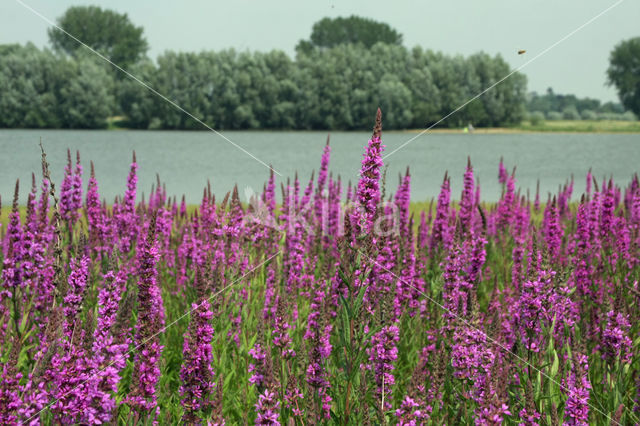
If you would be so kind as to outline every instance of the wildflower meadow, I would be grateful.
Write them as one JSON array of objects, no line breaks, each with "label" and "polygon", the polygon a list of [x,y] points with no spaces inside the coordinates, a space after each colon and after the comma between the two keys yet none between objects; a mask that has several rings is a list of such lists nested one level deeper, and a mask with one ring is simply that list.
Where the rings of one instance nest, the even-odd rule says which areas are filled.
[{"label": "wildflower meadow", "polygon": [[331,144],[327,142],[316,174],[302,169],[305,178],[278,179],[266,170],[264,188],[242,201],[237,187],[221,198],[205,188],[201,203],[195,207],[168,195],[159,179],[146,200],[139,193],[135,153],[122,195],[110,203],[101,200],[92,164],[87,188],[83,187],[81,158],[70,154],[61,186],[52,183],[44,150],[42,179],[34,179],[24,207],[17,182],[12,210],[2,218],[2,268],[0,284],[0,424],[83,424],[440,425],[444,424],[615,425],[640,424],[640,183],[637,175],[623,183],[586,174],[586,193],[573,195],[573,181],[566,182],[555,194],[524,195],[517,189],[517,175],[496,159],[497,175],[503,189],[499,202],[483,202],[471,161],[461,165],[462,194],[450,194],[450,175],[445,175],[438,198],[422,211],[410,202],[411,176],[409,169],[396,184],[384,173],[381,111],[366,147],[359,176],[353,186],[330,172]]}]

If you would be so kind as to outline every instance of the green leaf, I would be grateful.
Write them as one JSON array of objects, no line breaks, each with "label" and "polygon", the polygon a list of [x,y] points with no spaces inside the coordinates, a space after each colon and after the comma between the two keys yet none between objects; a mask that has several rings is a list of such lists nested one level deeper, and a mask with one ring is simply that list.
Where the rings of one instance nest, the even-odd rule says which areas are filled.
[{"label": "green leaf", "polygon": [[555,378],[558,372],[559,366],[559,359],[556,351],[554,348],[553,353],[553,361],[551,366],[550,375],[553,378]]}]

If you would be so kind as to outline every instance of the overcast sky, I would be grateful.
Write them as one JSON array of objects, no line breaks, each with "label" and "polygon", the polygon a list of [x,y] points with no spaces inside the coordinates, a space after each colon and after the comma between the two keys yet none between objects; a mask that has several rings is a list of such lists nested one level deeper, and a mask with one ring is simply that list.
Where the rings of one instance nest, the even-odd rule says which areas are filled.
[{"label": "overcast sky", "polygon": [[[127,13],[134,24],[143,26],[152,58],[166,50],[199,51],[204,49],[217,50],[231,47],[242,50],[261,50],[281,49],[292,55],[297,41],[308,37],[313,23],[324,17],[359,15],[386,22],[403,34],[405,47],[418,45],[450,54],[468,55],[480,51],[501,55],[515,68],[544,50],[613,4],[616,0],[391,0],[230,0],[223,1],[201,0],[97,0],[92,2],[68,0],[21,0],[54,21],[68,6],[93,4]],[[551,87],[557,92],[597,98],[605,101],[618,99],[614,89],[605,86],[609,52],[620,40],[640,36],[640,0],[625,0],[617,6],[524,68],[530,90],[542,92]],[[48,24],[14,0],[0,0],[0,44],[31,41],[39,46],[46,46],[48,42],[46,31]],[[528,53],[518,56],[518,49],[526,49]]]}]

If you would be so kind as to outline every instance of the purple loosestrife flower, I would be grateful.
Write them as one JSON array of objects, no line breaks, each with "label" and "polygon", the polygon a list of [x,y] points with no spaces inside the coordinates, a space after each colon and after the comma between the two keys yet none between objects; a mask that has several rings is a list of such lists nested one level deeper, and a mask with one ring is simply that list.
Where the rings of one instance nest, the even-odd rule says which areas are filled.
[{"label": "purple loosestrife flower", "polygon": [[22,278],[25,283],[33,288],[33,284],[32,280],[36,274],[44,259],[46,247],[41,247],[39,239],[39,221],[37,216],[35,175],[32,173],[32,189],[28,196],[26,216],[23,229],[22,250],[24,259],[21,265],[22,273]]},{"label": "purple loosestrife flower", "polygon": [[569,394],[566,403],[564,415],[566,425],[587,426],[589,423],[589,393],[591,386],[588,377],[588,360],[586,356],[579,353],[574,353],[571,371],[567,380],[567,385]]},{"label": "purple loosestrife flower", "polygon": [[278,298],[276,312],[274,318],[274,327],[272,332],[273,344],[280,352],[280,356],[284,359],[290,359],[296,356],[296,352],[292,348],[293,342],[289,334],[289,332],[292,328],[287,319],[286,314],[287,310],[285,305],[285,301],[281,298]]},{"label": "purple loosestrife flower", "polygon": [[486,259],[486,254],[485,245],[487,244],[487,240],[481,235],[472,233],[471,239],[464,243],[468,252],[468,258],[466,266],[463,269],[466,275],[466,280],[469,286],[470,290],[481,277],[480,275]]},{"label": "purple loosestrife flower", "polygon": [[75,177],[73,171],[73,167],[70,150],[67,148],[67,164],[65,168],[63,180],[60,189],[60,201],[59,208],[62,219],[72,224],[74,223],[77,218],[77,212],[74,208],[74,191]]},{"label": "purple loosestrife flower", "polygon": [[263,319],[266,321],[271,321],[274,319],[278,303],[276,299],[276,272],[274,267],[270,264],[267,268],[267,276],[265,282],[265,298],[263,310]]},{"label": "purple loosestrife flower", "polygon": [[481,426],[487,426],[501,424],[504,416],[510,416],[511,414],[507,405],[499,402],[496,404],[493,400],[489,399],[485,406],[481,407],[476,410],[476,416],[474,419],[475,424]]},{"label": "purple loosestrife flower", "polygon": [[294,179],[293,192],[292,197],[293,195],[293,207],[294,205],[296,210],[300,205],[299,195],[300,191],[300,184],[297,171],[295,173]]},{"label": "purple loosestrife flower", "polygon": [[328,382],[326,379],[326,371],[323,364],[329,357],[332,350],[332,346],[329,339],[332,328],[331,324],[325,324],[322,315],[322,307],[325,295],[323,291],[316,289],[315,294],[310,307],[310,312],[307,319],[308,323],[304,337],[309,343],[310,347],[309,360],[309,367],[307,370],[307,380],[309,384],[315,387],[321,387],[328,386]]},{"label": "purple loosestrife flower", "polygon": [[304,226],[295,218],[291,219],[295,222],[289,224],[290,231],[286,233],[285,242],[285,265],[287,289],[290,292],[302,288],[305,280],[304,275],[306,248],[304,240]]},{"label": "purple loosestrife flower", "polygon": [[[427,246],[428,242],[429,225],[426,219],[425,211],[420,211],[420,222],[418,227],[417,242],[417,246],[421,252],[424,251]],[[431,211],[431,205],[429,209]]]},{"label": "purple loosestrife flower", "polygon": [[163,330],[165,317],[161,294],[157,279],[158,274],[156,265],[159,259],[159,255],[156,242],[155,221],[154,215],[149,223],[147,238],[142,240],[137,252],[138,298],[138,319],[136,330],[135,342],[138,349],[134,361],[134,366],[132,380],[132,389],[125,401],[140,415],[144,418],[157,409],[156,388],[160,374],[159,364],[163,347],[160,342],[159,333]]},{"label": "purple loosestrife flower", "polygon": [[179,210],[179,214],[180,218],[185,219],[187,216],[187,209],[185,196],[183,194],[181,201]]},{"label": "purple loosestrife flower", "polygon": [[512,175],[507,179],[506,188],[501,198],[498,203],[497,212],[497,231],[504,231],[510,226],[513,220],[513,213],[516,202],[515,189],[515,177]]},{"label": "purple loosestrife flower", "polygon": [[23,235],[18,206],[19,180],[16,182],[12,211],[9,216],[9,223],[7,229],[7,233],[4,242],[4,247],[3,265],[0,283],[0,343],[3,343],[8,323],[4,318],[8,318],[11,314],[4,299],[15,298],[16,287],[25,287],[27,283],[22,278],[22,270],[19,263],[24,259],[23,240]]},{"label": "purple loosestrife flower", "polygon": [[341,193],[342,189],[340,180],[338,177],[338,181],[329,180],[329,205],[328,234],[334,237],[332,240],[333,244],[333,252],[337,257],[337,248],[336,237],[342,234],[343,221],[341,220],[342,216]]},{"label": "purple loosestrife flower", "polygon": [[420,404],[418,403],[412,398],[407,395],[403,400],[400,408],[395,411],[395,414],[398,419],[398,426],[416,426],[425,423],[429,417],[429,413],[420,409]]},{"label": "purple loosestrife flower", "polygon": [[300,213],[306,219],[313,219],[310,217],[312,212],[311,207],[313,207],[311,204],[311,197],[313,192],[314,184],[314,177],[315,171],[312,172],[310,179],[306,187],[299,205]]},{"label": "purple loosestrife flower", "polygon": [[421,296],[424,290],[424,280],[418,271],[422,271],[424,269],[420,264],[420,269],[416,268],[417,262],[415,254],[415,247],[413,234],[411,232],[408,236],[409,240],[403,250],[402,267],[400,277],[396,283],[396,297],[394,301],[396,307],[395,318],[399,318],[402,314],[402,306],[405,301],[409,300],[409,306],[412,310],[408,313],[413,316],[419,307]]},{"label": "purple loosestrife flower", "polygon": [[600,349],[603,359],[612,364],[619,360],[623,363],[630,364],[633,353],[632,350],[632,341],[629,335],[631,325],[627,315],[612,310],[607,313],[607,323],[602,336],[602,340],[600,345]]},{"label": "purple loosestrife flower", "polygon": [[629,209],[629,217],[631,222],[636,229],[640,228],[640,182],[639,184],[637,175],[634,180],[636,184],[634,189],[630,191],[630,197],[628,211]]},{"label": "purple loosestrife flower", "polygon": [[367,349],[369,360],[368,368],[373,370],[375,375],[376,389],[375,394],[380,398],[384,398],[384,410],[390,409],[391,389],[395,382],[395,378],[393,374],[394,364],[398,356],[398,351],[397,344],[399,340],[399,329],[397,325],[393,324],[394,325],[384,326],[380,331],[373,335],[372,340],[371,347]]},{"label": "purple loosestrife flower", "polygon": [[502,156],[500,159],[498,175],[498,179],[499,183],[503,184],[507,183],[508,178],[508,174],[504,166],[503,160]]},{"label": "purple loosestrife flower", "polygon": [[275,183],[275,176],[273,168],[270,168],[270,176],[264,192],[263,200],[266,206],[271,217],[274,217],[276,206]]},{"label": "purple loosestrife flower", "polygon": [[520,296],[517,303],[509,306],[509,309],[514,326],[518,330],[522,342],[527,349],[536,353],[542,349],[542,341],[543,337],[542,328],[542,324],[547,325],[554,314],[551,310],[550,302],[552,287],[553,272],[541,271],[539,277],[535,279],[525,281],[520,288]]},{"label": "purple loosestrife flower", "polygon": [[544,238],[548,248],[551,261],[557,263],[561,262],[561,257],[562,240],[564,232],[562,226],[557,206],[556,198],[555,195],[551,203],[547,205],[544,213],[543,228]]},{"label": "purple loosestrife flower", "polygon": [[330,419],[331,398],[328,394],[328,390],[330,385],[327,377],[328,375],[325,365],[332,351],[332,346],[329,340],[332,328],[327,322],[323,315],[323,306],[325,302],[325,294],[320,287],[320,283],[317,279],[315,282],[315,293],[310,306],[310,313],[308,317],[307,329],[304,336],[309,348],[306,376],[307,383],[312,387],[322,401],[322,409],[326,419]]},{"label": "purple loosestrife flower", "polygon": [[66,319],[64,323],[64,331],[67,337],[70,339],[76,326],[76,317],[81,308],[84,299],[84,295],[88,279],[90,259],[85,255],[79,260],[75,258],[71,265],[71,272],[68,279],[69,289],[64,298],[64,306],[63,311]]},{"label": "purple loosestrife flower", "polygon": [[530,220],[529,209],[519,208],[517,211],[515,220],[513,233],[514,241],[514,247],[512,251],[513,264],[512,267],[512,284],[514,289],[518,290],[524,274],[523,265],[524,256],[529,235],[528,234],[528,229]]},{"label": "purple loosestrife flower", "polygon": [[317,187],[314,199],[314,209],[316,221],[321,227],[324,233],[326,233],[326,227],[325,222],[327,219],[324,206],[327,201],[324,191],[327,183],[327,179],[331,148],[329,144],[329,137],[327,137],[327,141],[322,154],[320,168],[318,174]]},{"label": "purple loosestrife flower", "polygon": [[445,248],[449,248],[452,241],[452,230],[449,224],[450,192],[450,182],[446,172],[441,188],[436,207],[436,215],[432,227],[430,244],[430,248],[432,252],[439,246],[441,245]]},{"label": "purple loosestrife flower", "polygon": [[14,339],[11,345],[10,355],[6,363],[0,362],[0,423],[5,424],[18,424],[18,417],[15,412],[24,404],[20,397],[20,389],[19,382],[23,375],[17,369],[19,346],[17,339]]},{"label": "purple loosestrife flower", "polygon": [[[68,424],[95,424],[101,421],[97,418],[98,410],[91,404],[103,396],[97,389],[96,384],[100,379],[94,374],[96,370],[90,346],[90,337],[85,329],[80,326],[79,318],[75,318],[75,324],[71,334],[64,334],[62,338],[54,340],[53,336],[46,340],[48,345],[59,345],[60,349],[54,353],[42,380],[46,384],[39,390],[46,389],[47,397],[52,400],[50,408],[55,423]],[[70,285],[69,293],[76,291],[83,286],[74,285]],[[65,320],[65,328],[69,329],[69,316]],[[73,305],[76,301],[71,299],[68,304]]]},{"label": "purple loosestrife flower", "polygon": [[459,219],[462,226],[465,231],[469,231],[472,225],[474,209],[474,179],[473,170],[470,159],[468,157],[468,162],[464,176],[464,183],[460,201]]},{"label": "purple loosestrife flower", "polygon": [[487,342],[487,337],[485,333],[477,329],[467,326],[461,326],[454,331],[451,358],[451,363],[454,369],[454,376],[464,380],[471,380],[473,387],[472,398],[478,402],[480,402],[482,395],[482,391],[487,383],[488,377],[496,357]]},{"label": "purple loosestrife flower", "polygon": [[122,203],[118,206],[117,215],[114,209],[114,214],[116,221],[117,229],[117,233],[120,237],[120,251],[127,254],[131,249],[137,238],[138,230],[137,217],[135,204],[137,191],[137,183],[138,179],[136,174],[138,166],[136,160],[135,152],[134,152],[129,174],[127,180],[127,186]]},{"label": "purple loosestrife flower", "polygon": [[535,426],[539,426],[539,423],[541,416],[537,411],[532,412],[534,413],[529,413],[526,409],[522,409],[519,413],[519,416],[522,422],[518,424],[520,425]]},{"label": "purple loosestrife flower", "polygon": [[123,268],[116,273],[112,271],[105,274],[103,286],[100,290],[98,297],[98,313],[97,324],[94,332],[92,348],[93,354],[92,364],[95,371],[89,382],[90,392],[93,400],[92,405],[94,412],[94,416],[102,422],[110,422],[116,405],[115,395],[120,381],[120,373],[127,363],[125,357],[129,344],[128,339],[118,335],[114,335],[114,327],[123,293],[125,289],[128,272]]},{"label": "purple loosestrife flower", "polygon": [[304,409],[302,404],[304,399],[304,395],[298,386],[298,382],[295,375],[289,377],[285,394],[284,399],[285,399],[286,407],[292,411],[295,417],[301,417],[305,415]]},{"label": "purple loosestrife flower", "polygon": [[282,423],[279,422],[279,412],[280,402],[276,398],[276,394],[268,389],[265,389],[263,393],[259,395],[258,401],[255,405],[257,415],[255,423],[257,425],[269,425],[278,426]]},{"label": "purple loosestrife flower", "polygon": [[402,238],[406,244],[410,244],[409,238],[410,239],[412,231],[409,226],[410,214],[409,208],[410,206],[410,188],[411,177],[409,173],[409,169],[407,168],[405,176],[402,178],[395,197],[395,203],[398,209],[398,216],[399,220],[398,227]]},{"label": "purple loosestrife flower", "polygon": [[600,213],[600,236],[603,241],[605,241],[610,238],[613,227],[615,208],[616,204],[615,199],[615,195],[612,181],[610,180],[607,187],[603,186],[603,196]]},{"label": "purple loosestrife flower", "polygon": [[[450,330],[453,326],[453,319],[458,315],[466,315],[466,294],[463,292],[467,285],[463,281],[461,275],[463,259],[461,258],[463,254],[459,246],[456,245],[449,250],[446,260],[440,266],[443,270],[442,276],[444,281],[442,293],[443,301],[443,305],[445,309],[444,315],[447,321],[447,326]],[[459,311],[462,307],[462,312]]]},{"label": "purple loosestrife flower", "polygon": [[78,219],[79,215],[79,211],[82,207],[82,179],[83,169],[80,163],[80,154],[78,150],[76,153],[76,164],[73,176],[72,183],[72,194],[71,199],[73,211],[74,211],[75,219],[74,221]]},{"label": "purple loosestrife flower", "polygon": [[264,365],[266,358],[266,354],[260,343],[256,343],[247,353],[252,357],[254,361],[250,363],[248,369],[249,373],[253,373],[249,379],[249,382],[259,387],[263,385],[265,378],[265,371]]},{"label": "purple loosestrife flower", "polygon": [[213,315],[209,301],[203,297],[200,302],[192,304],[191,321],[184,339],[183,352],[183,362],[180,374],[182,384],[180,388],[181,400],[184,409],[183,420],[187,423],[198,422],[197,412],[201,412],[205,414],[212,408],[213,403],[211,399],[215,385],[213,381],[214,373],[211,365],[213,360],[212,345],[214,330],[210,323]]},{"label": "purple loosestrife flower", "polygon": [[357,202],[359,203],[359,208],[354,211],[353,221],[356,227],[355,234],[357,236],[371,232],[381,196],[379,183],[380,179],[380,170],[383,164],[382,157],[382,152],[384,147],[381,143],[381,133],[382,129],[381,118],[381,111],[378,109],[372,137],[368,142],[361,169],[356,195]]},{"label": "purple loosestrife flower", "polygon": [[533,208],[534,206],[534,211],[538,212],[540,209],[540,198],[539,179],[537,182],[536,189],[536,193]]},{"label": "purple loosestrife flower", "polygon": [[93,248],[100,253],[104,251],[108,250],[105,232],[104,215],[99,197],[97,181],[95,177],[95,172],[93,162],[91,162],[91,171],[86,198],[86,209],[89,228],[89,239]]},{"label": "purple loosestrife flower", "polygon": [[575,221],[576,229],[573,235],[574,240],[572,261],[574,267],[573,272],[572,283],[576,288],[579,294],[584,297],[591,294],[592,271],[593,267],[591,262],[592,250],[592,234],[590,229],[588,216],[589,204],[581,203],[578,207]]},{"label": "purple loosestrife flower", "polygon": [[[384,295],[394,290],[400,293],[404,301],[404,291],[408,284],[402,283],[398,283],[394,286],[396,279],[394,272],[397,260],[396,255],[399,251],[398,239],[391,236],[380,237],[380,247],[376,256],[376,260],[373,264],[371,273],[368,278],[368,286],[365,293],[366,309],[373,315],[377,306]],[[396,302],[395,308],[399,311],[400,307]]]}]

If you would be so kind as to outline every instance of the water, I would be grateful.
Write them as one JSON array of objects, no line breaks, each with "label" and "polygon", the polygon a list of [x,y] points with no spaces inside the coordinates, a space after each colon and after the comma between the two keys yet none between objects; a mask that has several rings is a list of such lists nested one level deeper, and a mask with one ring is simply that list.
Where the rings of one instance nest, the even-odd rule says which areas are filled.
[{"label": "water", "polygon": [[[23,205],[31,182],[31,173],[35,172],[39,184],[41,176],[39,142],[41,138],[47,153],[54,181],[59,184],[62,178],[67,148],[80,151],[86,184],[89,174],[89,160],[94,162],[101,196],[111,203],[115,196],[124,192],[132,151],[136,151],[139,167],[139,192],[149,193],[158,173],[169,195],[186,195],[187,203],[198,203],[209,179],[215,194],[221,197],[237,183],[242,195],[246,186],[260,192],[270,173],[266,167],[212,132],[136,131],[0,130],[0,195],[5,206],[10,203],[16,178],[20,179],[22,187],[20,200]],[[574,194],[579,194],[585,189],[584,177],[590,167],[598,178],[613,176],[619,183],[624,183],[639,169],[640,151],[640,134],[446,134],[426,133],[384,160],[388,164],[387,185],[390,191],[395,190],[399,174],[409,166],[412,174],[412,200],[421,201],[436,197],[445,171],[451,175],[453,195],[460,194],[467,156],[471,157],[476,177],[480,180],[483,200],[499,199],[501,188],[497,181],[498,160],[503,157],[508,170],[517,165],[517,185],[524,191],[530,189],[533,197],[538,179],[543,197],[548,192],[553,192],[573,174],[576,179]],[[317,170],[328,132],[224,132],[225,136],[280,172],[285,178],[278,177],[278,185],[298,171],[304,187],[312,170]],[[355,181],[370,132],[336,132],[331,134],[332,149],[330,170],[344,181]],[[383,132],[383,140],[388,154],[415,135],[401,132]]]}]

